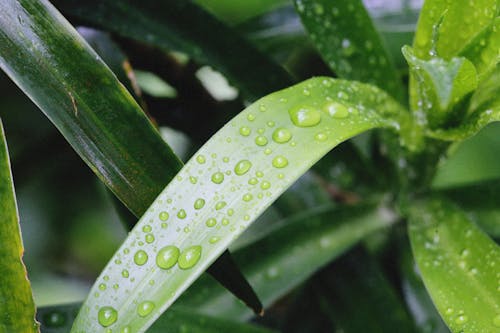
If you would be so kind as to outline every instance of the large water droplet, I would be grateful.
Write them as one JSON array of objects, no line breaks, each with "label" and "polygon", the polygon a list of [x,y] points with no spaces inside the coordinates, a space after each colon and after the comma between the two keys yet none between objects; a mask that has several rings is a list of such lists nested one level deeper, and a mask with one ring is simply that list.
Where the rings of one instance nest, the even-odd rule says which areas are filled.
[{"label": "large water droplet", "polygon": [[161,221],[165,221],[168,220],[169,216],[169,214],[167,212],[163,211],[159,214],[159,217]]},{"label": "large water droplet", "polygon": [[267,138],[263,136],[257,136],[255,139],[255,143],[259,146],[265,146],[268,142]]},{"label": "large water droplet", "polygon": [[261,189],[265,190],[270,188],[271,185],[270,182],[266,181],[263,181],[260,186],[261,188]]},{"label": "large water droplet", "polygon": [[121,328],[120,333],[131,333],[131,330],[129,326],[125,326]]},{"label": "large water droplet", "polygon": [[344,105],[336,102],[332,102],[325,105],[324,110],[332,117],[337,119],[341,119],[345,118],[349,116],[349,112],[347,107]]},{"label": "large water droplet", "polygon": [[215,172],[211,177],[212,182],[216,184],[221,184],[223,182],[224,178],[224,174],[221,172]]},{"label": "large water droplet", "polygon": [[239,175],[239,176],[243,175],[248,172],[252,165],[250,161],[246,160],[241,160],[235,165],[234,170],[235,174]]},{"label": "large water droplet", "polygon": [[198,210],[204,207],[205,203],[205,200],[201,198],[198,198],[194,203],[194,207],[197,211]]},{"label": "large water droplet", "polygon": [[137,265],[141,266],[145,264],[147,262],[148,258],[148,256],[146,252],[142,250],[138,250],[135,254],[134,257],[134,261]]},{"label": "large water droplet", "polygon": [[288,129],[284,128],[278,128],[273,132],[272,137],[273,141],[274,141],[281,144],[284,143],[288,142],[292,137],[292,135],[290,131]]},{"label": "large water droplet", "polygon": [[215,206],[215,209],[218,210],[220,210],[225,207],[227,203],[223,201],[218,202]]},{"label": "large water droplet", "polygon": [[217,222],[215,218],[209,218],[208,220],[207,218],[206,224],[208,227],[212,227],[216,225]]},{"label": "large water droplet", "polygon": [[164,269],[169,269],[175,265],[178,259],[180,254],[180,250],[175,246],[171,245],[164,247],[158,251],[156,259],[156,263],[159,268]]},{"label": "large water droplet", "polygon": [[301,127],[311,127],[317,125],[321,120],[321,113],[316,109],[312,107],[308,106],[298,106],[289,110],[290,118],[294,125]]},{"label": "large water droplet", "polygon": [[188,269],[194,266],[199,260],[201,256],[202,248],[201,246],[197,245],[196,246],[192,246],[184,250],[180,255],[178,259],[178,266],[182,269]]},{"label": "large water droplet", "polygon": [[272,165],[277,168],[283,168],[287,166],[288,165],[288,161],[285,157],[280,155],[275,157],[272,162]]},{"label": "large water droplet", "polygon": [[152,228],[150,225],[145,225],[144,227],[143,225],[142,231],[146,233],[151,232]]},{"label": "large water droplet", "polygon": [[248,202],[252,200],[253,198],[252,194],[248,193],[244,195],[242,199],[244,200],[242,201]]},{"label": "large water droplet", "polygon": [[240,128],[239,133],[243,136],[249,136],[251,133],[251,129],[249,127],[245,126],[244,126]]},{"label": "large water droplet", "polygon": [[151,313],[155,307],[155,305],[153,302],[149,301],[144,301],[139,304],[137,308],[137,312],[140,317],[145,317]]},{"label": "large water droplet", "polygon": [[145,239],[146,243],[150,244],[154,242],[155,238],[153,234],[147,234],[145,237]]},{"label": "large water droplet", "polygon": [[177,217],[180,219],[185,219],[187,215],[184,209],[180,209],[178,213],[177,212]]},{"label": "large water droplet", "polygon": [[118,318],[118,314],[116,310],[112,307],[108,306],[104,306],[103,308],[102,306],[98,312],[98,321],[101,326],[106,327],[107,327],[115,323]]}]

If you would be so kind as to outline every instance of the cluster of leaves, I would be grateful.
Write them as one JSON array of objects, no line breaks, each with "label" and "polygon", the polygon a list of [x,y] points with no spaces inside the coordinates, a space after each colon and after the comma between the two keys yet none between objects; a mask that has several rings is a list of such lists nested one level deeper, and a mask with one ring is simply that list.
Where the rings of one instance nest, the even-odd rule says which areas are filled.
[{"label": "cluster of leaves", "polygon": [[[102,271],[83,304],[35,308],[22,259],[22,243],[5,135],[1,134],[0,165],[1,224],[0,229],[0,331],[13,332],[145,332],[271,332],[317,332],[339,330],[346,332],[494,332],[500,330],[500,248],[494,239],[500,237],[496,182],[486,181],[446,189],[433,186],[440,163],[456,145],[480,132],[485,126],[500,119],[500,4],[499,0],[460,1],[427,0],[420,11],[415,34],[412,25],[418,11],[405,1],[397,2],[407,11],[395,15],[369,2],[354,1],[294,0],[293,6],[283,1],[249,1],[244,11],[254,10],[255,15],[231,26],[190,1],[63,1],[5,0],[0,18],[0,67],[42,111],[113,195],[114,203],[130,233]],[[225,100],[214,98],[213,85],[203,86],[200,67],[206,64],[215,68],[238,90],[239,96]],[[191,159],[184,165],[156,130],[157,124],[183,131],[191,141]],[[267,316],[247,324],[252,312],[202,272],[207,271],[258,313],[261,304],[236,267],[235,262],[269,311]],[[220,0],[207,6],[221,15],[233,3]],[[170,84],[145,82],[145,71],[154,73]],[[19,165],[34,149],[19,149]],[[87,26],[76,31],[63,14],[76,26]],[[230,246],[234,257],[224,251]],[[295,81],[316,76],[294,85]]]}]

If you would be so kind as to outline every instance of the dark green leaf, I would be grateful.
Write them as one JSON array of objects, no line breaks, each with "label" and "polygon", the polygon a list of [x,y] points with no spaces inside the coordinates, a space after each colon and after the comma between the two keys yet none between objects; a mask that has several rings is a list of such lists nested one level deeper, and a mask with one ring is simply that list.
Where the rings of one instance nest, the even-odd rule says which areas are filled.
[{"label": "dark green leaf", "polygon": [[470,221],[460,209],[444,200],[440,199],[433,199],[415,204],[410,213],[409,233],[413,252],[424,282],[439,312],[452,332],[494,332],[500,330],[500,308],[499,283],[500,247]]},{"label": "dark green leaf", "polygon": [[294,2],[305,27],[324,60],[337,75],[342,78],[357,80],[374,84],[384,89],[397,99],[402,100],[404,94],[401,88],[402,86],[391,59],[384,47],[383,43],[361,1],[362,0],[343,0],[339,1],[319,0],[295,0]]},{"label": "dark green leaf", "polygon": [[9,157],[2,123],[0,122],[0,258],[3,258],[0,262],[0,332],[38,332],[38,325],[35,319],[35,306],[29,281],[27,278],[27,272],[22,259],[24,249],[21,237],[21,233],[12,177],[11,173]]},{"label": "dark green leaf", "polygon": [[99,27],[117,34],[157,46],[166,51],[177,51],[185,53],[200,63],[212,66],[223,74],[250,99],[254,100],[262,96],[291,84],[292,81],[284,69],[273,62],[244,39],[208,13],[190,1],[167,0],[160,2],[152,0],[137,1],[125,0],[116,0],[67,1],[57,0],[52,2],[66,15],[73,17],[86,24]]}]

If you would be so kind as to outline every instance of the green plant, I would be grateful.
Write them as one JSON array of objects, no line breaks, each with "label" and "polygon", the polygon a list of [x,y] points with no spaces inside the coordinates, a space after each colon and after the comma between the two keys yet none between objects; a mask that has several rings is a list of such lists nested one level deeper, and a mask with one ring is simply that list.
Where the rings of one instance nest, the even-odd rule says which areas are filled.
[{"label": "green plant", "polygon": [[[243,323],[251,317],[249,311],[205,276],[194,282],[209,266],[213,275],[258,313],[261,304],[226,254],[216,261],[231,244],[236,261],[266,306],[287,295],[285,313],[271,307],[272,320],[260,318],[261,325],[288,332],[342,331],[347,332],[447,332],[444,322],[452,332],[494,332],[500,330],[500,249],[493,239],[499,237],[496,181],[476,181],[473,185],[438,188],[433,181],[441,163],[456,146],[500,118],[499,0],[463,1],[427,0],[420,13],[412,47],[403,46],[401,55],[386,50],[385,43],[399,50],[413,32],[402,34],[403,44],[393,35],[394,19],[373,7],[369,14],[361,1],[294,0],[295,12],[289,7],[274,9],[281,1],[261,5],[255,0],[255,10],[263,15],[231,28],[189,1],[74,1],[48,1],[4,0],[0,20],[0,66],[54,124],[69,143],[119,201],[114,202],[130,232],[97,279],[83,306],[73,305],[37,309],[43,332],[47,332],[98,332],[265,332],[269,329]],[[5,259],[1,266],[0,332],[31,332],[39,330],[34,317],[35,307],[20,256],[22,250],[6,144],[0,152],[2,217],[0,250]],[[187,69],[200,64],[212,65],[240,91],[241,97],[228,103],[214,100]],[[168,147],[139,105],[146,106],[159,123],[184,130],[200,147],[185,165]],[[135,80],[127,55],[134,66],[157,73],[174,86],[143,94],[137,86],[149,87]],[[79,24],[92,26],[114,34],[115,41],[105,34],[80,30],[99,56],[68,23],[58,10]],[[164,107],[183,110],[181,115],[158,111]],[[267,208],[267,213],[239,239],[235,241]],[[384,36],[378,34],[371,17],[376,17]],[[412,18],[412,11],[398,18],[401,24]],[[306,31],[295,28],[298,14]],[[288,72],[275,63],[275,59],[286,62]],[[236,116],[244,101],[253,102]],[[299,77],[309,78],[301,83],[290,85]],[[242,32],[253,39],[253,44],[240,36]],[[307,36],[317,51],[305,44]],[[226,124],[207,141],[213,130]]]}]

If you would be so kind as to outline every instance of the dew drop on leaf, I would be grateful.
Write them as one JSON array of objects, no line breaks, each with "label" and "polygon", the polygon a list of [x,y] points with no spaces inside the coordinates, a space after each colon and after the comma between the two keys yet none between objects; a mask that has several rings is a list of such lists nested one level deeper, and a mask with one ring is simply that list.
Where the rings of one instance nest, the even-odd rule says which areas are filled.
[{"label": "dew drop on leaf", "polygon": [[154,242],[155,238],[153,234],[147,234],[145,237],[145,239],[146,243],[150,244]]},{"label": "dew drop on leaf", "polygon": [[169,216],[169,214],[167,212],[163,211],[159,214],[159,217],[161,221],[165,221],[168,220]]},{"label": "dew drop on leaf", "polygon": [[101,326],[106,327],[107,327],[115,323],[118,318],[118,314],[116,310],[112,307],[108,306],[104,306],[103,308],[102,306],[98,312],[98,321]]},{"label": "dew drop on leaf", "polygon": [[259,146],[265,146],[268,142],[267,138],[263,136],[257,136],[255,139],[255,143]]},{"label": "dew drop on leaf", "polygon": [[327,140],[327,138],[328,138],[326,134],[322,132],[315,134],[315,140],[322,142]]},{"label": "dew drop on leaf", "polygon": [[215,209],[218,210],[220,210],[226,206],[226,202],[222,201],[218,202],[215,206]]},{"label": "dew drop on leaf", "polygon": [[151,313],[155,307],[155,305],[153,302],[149,301],[144,301],[139,304],[137,308],[137,314],[141,317],[145,317]]},{"label": "dew drop on leaf", "polygon": [[273,132],[272,137],[273,141],[280,144],[288,142],[292,137],[292,135],[290,131],[288,129],[284,128],[278,128]]},{"label": "dew drop on leaf", "polygon": [[169,269],[175,265],[176,264],[179,257],[180,251],[176,246],[170,245],[164,247],[158,251],[156,259],[156,263],[159,268],[164,269]]},{"label": "dew drop on leaf", "polygon": [[298,106],[289,110],[290,118],[294,125],[300,127],[309,127],[316,126],[321,120],[321,113],[315,108],[308,106]]},{"label": "dew drop on leaf", "polygon": [[212,182],[216,184],[221,184],[223,182],[224,178],[224,174],[221,172],[215,172],[211,177]]},{"label": "dew drop on leaf", "polygon": [[248,193],[244,195],[242,199],[244,200],[242,201],[248,202],[252,200],[253,198],[252,194]]},{"label": "dew drop on leaf", "polygon": [[195,265],[196,265],[200,258],[201,257],[202,247],[198,245],[194,246],[192,246],[186,249],[179,255],[178,262],[179,268],[183,269],[187,269],[191,268]]},{"label": "dew drop on leaf", "polygon": [[187,215],[184,209],[180,209],[178,213],[177,212],[177,216],[179,219],[183,219],[186,218]]},{"label": "dew drop on leaf", "polygon": [[148,256],[146,252],[142,250],[139,250],[135,253],[134,258],[134,263],[140,266],[144,265],[147,261],[148,260]]},{"label": "dew drop on leaf", "polygon": [[344,105],[336,102],[332,102],[325,105],[324,109],[332,118],[339,119],[348,118],[349,114],[348,108]]},{"label": "dew drop on leaf", "polygon": [[207,218],[206,225],[206,226],[211,227],[215,226],[217,222],[215,218],[209,218],[208,220]]},{"label": "dew drop on leaf", "polygon": [[245,126],[244,126],[240,128],[239,133],[243,136],[249,136],[251,133],[251,129],[249,127]]},{"label": "dew drop on leaf", "polygon": [[204,164],[206,161],[206,159],[204,155],[199,155],[196,157],[196,161],[200,164]]},{"label": "dew drop on leaf", "polygon": [[240,176],[246,174],[250,169],[252,165],[250,161],[248,160],[241,160],[235,165],[234,170],[235,174]]},{"label": "dew drop on leaf", "polygon": [[44,315],[43,320],[44,325],[48,326],[49,327],[61,327],[66,324],[66,319],[65,315],[59,312],[53,311]]},{"label": "dew drop on leaf", "polygon": [[275,168],[283,168],[287,166],[288,165],[288,161],[285,157],[280,155],[281,156],[277,156],[273,159],[272,164]]},{"label": "dew drop on leaf", "polygon": [[261,189],[265,190],[270,188],[271,185],[270,182],[266,181],[263,181],[260,186],[261,188]]},{"label": "dew drop on leaf", "polygon": [[142,231],[146,233],[151,232],[152,229],[150,225],[145,225],[144,227],[143,225]]},{"label": "dew drop on leaf", "polygon": [[201,198],[198,198],[194,203],[194,207],[197,211],[198,210],[204,207],[205,203],[205,200]]},{"label": "dew drop on leaf", "polygon": [[127,278],[129,277],[129,271],[125,269],[121,272],[122,277]]},{"label": "dew drop on leaf", "polygon": [[254,177],[253,177],[249,179],[248,184],[251,185],[256,185],[258,183],[258,179]]}]

